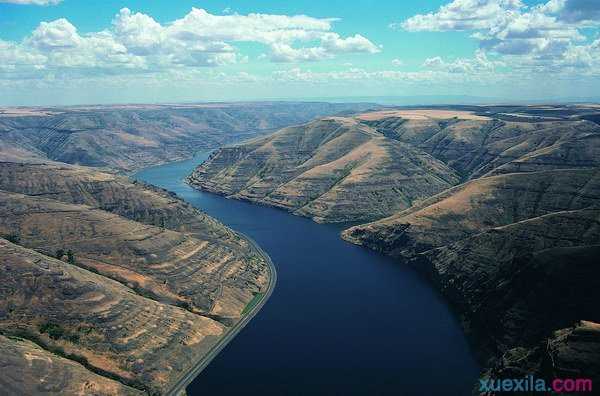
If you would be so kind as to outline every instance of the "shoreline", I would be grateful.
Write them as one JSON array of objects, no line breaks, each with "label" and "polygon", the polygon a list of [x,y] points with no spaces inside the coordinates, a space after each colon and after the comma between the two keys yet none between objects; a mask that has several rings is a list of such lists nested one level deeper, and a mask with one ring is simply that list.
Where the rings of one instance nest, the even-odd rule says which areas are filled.
[{"label": "shoreline", "polygon": [[239,333],[258,313],[266,303],[272,294],[277,282],[277,274],[276,269],[269,255],[251,238],[240,232],[233,230],[236,234],[250,243],[263,258],[266,261],[269,272],[269,281],[266,291],[260,301],[233,326],[226,332],[216,344],[211,347],[210,351],[199,360],[192,368],[182,375],[172,387],[164,393],[165,395],[174,396],[185,394],[185,390],[189,385],[210,363]]}]

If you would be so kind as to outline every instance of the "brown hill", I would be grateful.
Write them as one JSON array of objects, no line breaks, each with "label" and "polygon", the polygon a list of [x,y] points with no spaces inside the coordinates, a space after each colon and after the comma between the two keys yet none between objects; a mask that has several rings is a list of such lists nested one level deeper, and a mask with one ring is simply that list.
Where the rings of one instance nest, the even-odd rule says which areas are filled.
[{"label": "brown hill", "polygon": [[179,305],[201,314],[221,318],[229,323],[239,317],[247,303],[268,284],[268,273],[265,263],[249,245],[240,241],[237,246],[213,240],[202,240],[187,234],[138,223],[104,211],[93,209],[87,206],[67,204],[48,199],[0,191],[0,235],[19,235],[19,244],[54,257],[66,257],[68,250],[72,251],[79,265],[119,281],[140,293],[174,305]]},{"label": "brown hill", "polygon": [[370,104],[347,104],[276,102],[256,103],[219,103],[188,105],[137,105],[73,107],[63,108],[0,109],[0,161],[38,162],[45,160],[130,171],[151,165],[190,157],[197,152],[236,142],[286,126],[306,122],[316,117],[369,108]]},{"label": "brown hill", "polygon": [[214,320],[191,313],[185,310],[138,296],[122,284],[64,262],[0,240],[0,273],[4,282],[0,291],[0,329],[3,334],[30,339],[52,351],[81,362],[90,370],[117,378],[122,382],[152,393],[163,391],[213,345],[224,332],[224,326]]},{"label": "brown hill", "polygon": [[304,125],[284,129],[270,136],[241,145],[221,149],[195,171],[189,178],[190,185],[233,197],[280,207],[299,215],[310,217],[317,221],[330,222],[356,221],[383,217],[399,210],[406,209],[419,200],[439,192],[458,182],[456,174],[443,164],[421,150],[386,137],[352,118],[335,117],[323,119]]},{"label": "brown hill", "polygon": [[445,191],[423,202],[393,216],[371,223],[350,228],[342,233],[344,239],[388,254],[409,257],[417,253],[458,241],[489,229],[514,223],[559,211],[583,209],[592,206],[600,207],[600,168],[578,170],[567,169],[563,170],[508,174],[476,179]]},{"label": "brown hill", "polygon": [[[246,239],[166,191],[111,174],[77,166],[0,163],[0,235],[22,246],[14,245],[2,239],[0,243],[0,270],[3,283],[0,293],[0,333],[10,336],[18,336],[34,342],[48,354],[48,366],[32,367],[18,357],[10,358],[21,378],[48,371],[56,371],[74,378],[72,384],[56,384],[55,389],[69,392],[71,387],[84,386],[103,388],[95,394],[130,394],[124,384],[155,394],[162,394],[205,355],[241,317],[246,307],[266,290],[271,275],[265,257]],[[0,380],[0,393],[14,389],[24,395],[37,382],[4,384]],[[14,352],[14,345],[2,337],[0,347]],[[93,373],[105,377],[104,381],[96,380]],[[61,359],[82,363],[65,364]]]},{"label": "brown hill", "polygon": [[0,378],[0,388],[5,394],[17,396],[34,395],[77,395],[114,396],[124,396],[143,395],[143,392],[126,386],[118,382],[96,374],[88,370],[82,365],[72,360],[66,359],[40,348],[37,344],[17,337],[9,338],[0,335],[0,366],[4,370]]}]

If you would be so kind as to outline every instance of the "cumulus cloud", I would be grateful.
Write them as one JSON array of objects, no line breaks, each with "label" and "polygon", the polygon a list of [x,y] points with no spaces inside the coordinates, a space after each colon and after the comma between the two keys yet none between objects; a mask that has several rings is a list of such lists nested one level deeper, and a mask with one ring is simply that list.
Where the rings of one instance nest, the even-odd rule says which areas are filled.
[{"label": "cumulus cloud", "polygon": [[517,12],[523,8],[524,4],[519,0],[455,0],[450,3],[441,7],[438,11],[426,14],[422,14],[414,16],[399,24],[393,24],[393,27],[400,27],[409,31],[438,31],[459,30],[488,29],[500,22],[510,18]]},{"label": "cumulus cloud", "polygon": [[461,58],[451,61],[447,61],[440,57],[439,56],[426,59],[423,65],[424,68],[428,69],[444,71],[450,73],[475,73],[492,72],[496,70],[496,68],[504,66],[503,62],[495,60],[490,60],[484,51],[478,50],[473,59],[465,58]]},{"label": "cumulus cloud", "polygon": [[[473,31],[471,37],[479,41],[482,50],[504,56],[516,67],[534,66],[554,69],[564,64],[568,55],[569,62],[573,64],[573,57],[579,54],[583,57],[585,48],[594,49],[586,44],[587,38],[580,30],[585,27],[600,25],[600,2],[596,0],[552,0],[533,6],[527,6],[520,0],[455,0],[440,7],[437,11],[425,14],[416,15],[394,26],[410,31]],[[456,64],[457,69],[465,68],[466,64]]]},{"label": "cumulus cloud", "polygon": [[540,11],[552,15],[556,15],[558,20],[570,23],[575,23],[584,24],[588,23],[597,24],[600,20],[600,2],[593,0],[551,0],[539,7]]},{"label": "cumulus cloud", "polygon": [[223,65],[247,61],[247,57],[240,53],[236,45],[245,42],[257,43],[265,46],[269,58],[275,62],[316,61],[333,58],[338,54],[351,53],[375,53],[381,50],[367,38],[359,34],[344,37],[333,31],[334,18],[315,18],[303,15],[292,16],[263,14],[232,15],[214,15],[202,9],[194,8],[185,16],[167,24],[161,24],[148,15],[122,8],[114,18],[111,25],[102,31],[81,34],[74,25],[64,18],[42,23],[21,42],[3,43],[0,47],[0,59],[16,72],[30,73],[34,70],[44,69],[65,73],[70,70],[84,73],[83,69],[92,69],[93,73],[116,73],[133,69],[151,72],[177,67],[188,68]]},{"label": "cumulus cloud", "polygon": [[13,4],[30,5],[55,5],[62,2],[64,0],[0,0],[0,3],[9,3]]},{"label": "cumulus cloud", "polygon": [[393,59],[391,62],[393,66],[399,67],[403,65],[405,63],[402,60],[398,59]]}]

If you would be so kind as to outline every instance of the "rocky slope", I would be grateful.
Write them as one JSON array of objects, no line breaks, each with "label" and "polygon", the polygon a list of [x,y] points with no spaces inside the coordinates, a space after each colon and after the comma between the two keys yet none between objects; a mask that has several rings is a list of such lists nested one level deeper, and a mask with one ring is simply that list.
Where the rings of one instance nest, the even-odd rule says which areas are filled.
[{"label": "rocky slope", "polygon": [[[442,160],[459,173],[465,182],[387,218],[350,228],[342,233],[343,239],[395,256],[425,272],[455,307],[484,364],[486,378],[516,378],[532,374],[548,379],[559,377],[589,377],[600,382],[600,369],[593,362],[600,361],[597,335],[595,322],[599,322],[597,277],[600,273],[597,261],[600,243],[600,167],[598,163],[600,146],[598,126],[588,121],[576,120],[536,122],[506,134],[506,126],[516,121],[498,121],[498,129],[486,136],[486,141],[475,143],[471,131],[459,138],[455,133],[446,135],[439,146],[428,148],[426,142],[410,138],[421,148]],[[579,335],[590,334],[589,340]]]},{"label": "rocky slope", "polygon": [[[112,174],[76,166],[0,163],[0,235],[19,245],[0,239],[0,269],[3,284],[0,290],[0,332],[7,336],[18,336],[34,342],[48,353],[56,364],[34,370],[62,370],[63,375],[79,377],[85,386],[96,386],[93,373],[116,380],[116,385],[107,380],[97,385],[110,394],[131,391],[122,384],[153,394],[162,394],[184,373],[192,367],[241,317],[246,306],[260,293],[265,292],[270,277],[267,263],[249,242],[221,224],[165,191]],[[33,375],[24,364],[14,357],[13,364],[22,370],[19,375]],[[83,367],[62,364],[60,357],[81,363]],[[16,383],[3,385],[0,393],[12,386],[28,392]],[[0,339],[0,348],[11,347],[5,339]],[[77,381],[68,386],[81,386]]]},{"label": "rocky slope", "polygon": [[444,164],[417,148],[386,137],[369,127],[352,118],[333,117],[323,119],[304,125],[284,129],[270,136],[241,145],[221,149],[214,154],[189,177],[189,182],[193,186],[232,197],[277,206],[299,215],[310,217],[317,221],[334,222],[365,220],[379,218],[409,207],[417,201],[441,191],[458,182],[458,176]]},{"label": "rocky slope", "polygon": [[64,108],[0,109],[0,161],[13,161],[28,162],[45,160],[130,171],[151,165],[190,157],[196,152],[235,142],[259,135],[281,127],[305,122],[315,117],[368,108],[369,104],[334,104],[322,103],[267,102],[261,103],[218,103],[191,105],[137,105],[70,107]]}]

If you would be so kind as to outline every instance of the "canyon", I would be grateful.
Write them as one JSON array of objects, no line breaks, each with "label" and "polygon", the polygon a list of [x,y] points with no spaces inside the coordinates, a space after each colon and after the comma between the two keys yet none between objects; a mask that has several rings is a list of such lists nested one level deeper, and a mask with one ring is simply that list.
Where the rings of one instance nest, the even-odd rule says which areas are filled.
[{"label": "canyon", "polygon": [[339,117],[328,117],[247,142],[219,149],[189,176],[189,183],[196,188],[279,208],[321,222],[354,223],[341,233],[344,240],[387,254],[425,274],[454,307],[485,368],[481,378],[507,378],[531,374],[548,379],[567,375],[600,380],[597,364],[599,336],[596,323],[600,322],[597,306],[597,255],[600,242],[600,132],[598,108],[584,105],[539,106],[458,106],[387,109]]}]

